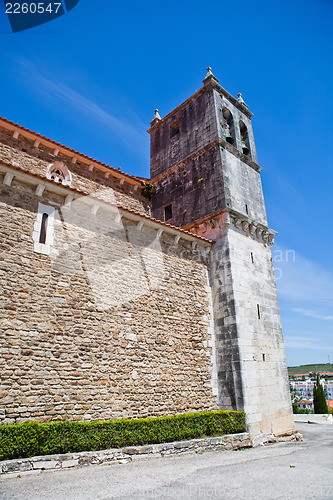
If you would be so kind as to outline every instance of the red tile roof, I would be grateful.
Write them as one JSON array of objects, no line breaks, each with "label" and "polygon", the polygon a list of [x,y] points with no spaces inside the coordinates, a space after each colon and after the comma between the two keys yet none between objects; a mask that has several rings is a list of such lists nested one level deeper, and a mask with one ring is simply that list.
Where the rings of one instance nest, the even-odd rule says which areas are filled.
[{"label": "red tile roof", "polygon": [[100,165],[120,174],[130,178],[138,182],[147,181],[148,179],[141,177],[131,175],[123,172],[119,170],[104,163],[94,159],[77,151],[42,135],[0,116],[0,127],[1,125],[1,121],[18,129],[34,135],[36,138],[47,141],[55,146],[60,147],[78,156],[90,161],[95,164]]}]

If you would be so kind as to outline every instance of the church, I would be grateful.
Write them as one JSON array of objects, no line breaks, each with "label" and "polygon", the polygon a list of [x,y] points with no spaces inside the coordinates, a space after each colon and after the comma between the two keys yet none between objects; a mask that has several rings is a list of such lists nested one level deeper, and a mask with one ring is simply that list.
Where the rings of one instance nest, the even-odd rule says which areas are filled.
[{"label": "church", "polygon": [[237,98],[225,91],[209,67],[202,87],[162,119],[157,109],[150,125],[150,179],[129,175],[8,120],[0,117],[0,193],[1,245],[0,274],[2,298],[0,334],[1,338],[0,423],[9,423],[33,420],[100,420],[168,415],[216,409],[245,410],[247,429],[252,436],[281,435],[294,430],[283,338],[271,251],[276,232],[268,226],[251,121],[252,114],[239,93]]}]

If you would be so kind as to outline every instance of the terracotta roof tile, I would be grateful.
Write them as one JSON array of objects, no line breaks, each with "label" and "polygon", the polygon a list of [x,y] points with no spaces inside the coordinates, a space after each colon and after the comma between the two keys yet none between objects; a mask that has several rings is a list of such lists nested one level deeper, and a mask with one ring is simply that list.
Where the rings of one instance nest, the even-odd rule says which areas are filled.
[{"label": "terracotta roof tile", "polygon": [[24,127],[5,118],[0,116],[0,125],[2,121],[19,129],[34,135],[36,138],[44,140],[49,142],[56,146],[67,150],[74,154],[84,158],[96,164],[100,165],[120,174],[128,177],[139,182],[145,181],[149,180],[147,178],[131,175],[121,171],[104,163],[94,159],[71,148],[55,141],[29,129]]}]

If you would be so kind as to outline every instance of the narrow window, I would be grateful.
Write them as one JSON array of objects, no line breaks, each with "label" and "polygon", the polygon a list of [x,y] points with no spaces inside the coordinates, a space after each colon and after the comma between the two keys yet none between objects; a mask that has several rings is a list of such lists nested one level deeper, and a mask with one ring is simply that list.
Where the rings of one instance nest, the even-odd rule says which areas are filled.
[{"label": "narrow window", "polygon": [[47,213],[43,213],[42,218],[40,232],[39,243],[45,244],[46,242],[47,224],[49,215]]},{"label": "narrow window", "polygon": [[250,213],[248,211],[248,207],[246,203],[245,206],[246,214]]},{"label": "narrow window", "polygon": [[55,208],[50,206],[39,203],[38,206],[38,210],[37,219],[34,225],[34,229],[33,231],[32,238],[34,242],[34,251],[41,254],[45,255],[49,255],[51,247],[54,241],[54,222]]},{"label": "narrow window", "polygon": [[164,215],[165,221],[166,221],[172,218],[172,204],[169,205],[164,207]]},{"label": "narrow window", "polygon": [[258,303],[257,305],[257,309],[258,319],[260,319],[260,308]]},{"label": "narrow window", "polygon": [[171,124],[170,131],[170,138],[171,138],[178,134],[180,130],[179,127],[179,121],[175,122],[172,126]]},{"label": "narrow window", "polygon": [[265,355],[266,354],[262,353],[262,360],[265,361]]},{"label": "narrow window", "polygon": [[251,253],[251,259],[253,265],[254,263],[254,259],[252,251]]}]

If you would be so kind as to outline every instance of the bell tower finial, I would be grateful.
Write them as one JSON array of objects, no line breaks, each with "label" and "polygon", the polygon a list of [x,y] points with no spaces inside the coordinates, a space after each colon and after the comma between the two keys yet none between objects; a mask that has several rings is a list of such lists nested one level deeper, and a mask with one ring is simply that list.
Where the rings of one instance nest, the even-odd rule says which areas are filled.
[{"label": "bell tower finial", "polygon": [[239,93],[238,92],[237,97],[238,95],[237,102],[241,104],[247,108],[248,108],[248,106],[244,101],[242,97],[242,95],[243,94]]},{"label": "bell tower finial", "polygon": [[203,81],[204,85],[207,85],[209,82],[214,81],[217,83],[220,81],[214,76],[213,72],[212,74],[212,69],[211,67],[207,67],[207,73],[205,79]]},{"label": "bell tower finial", "polygon": [[155,109],[155,113],[153,119],[150,123],[151,126],[155,125],[157,122],[161,120],[161,118],[159,114],[158,109]]},{"label": "bell tower finial", "polygon": [[212,76],[214,76],[211,70],[213,69],[211,67],[207,67],[207,73],[205,78]]}]

